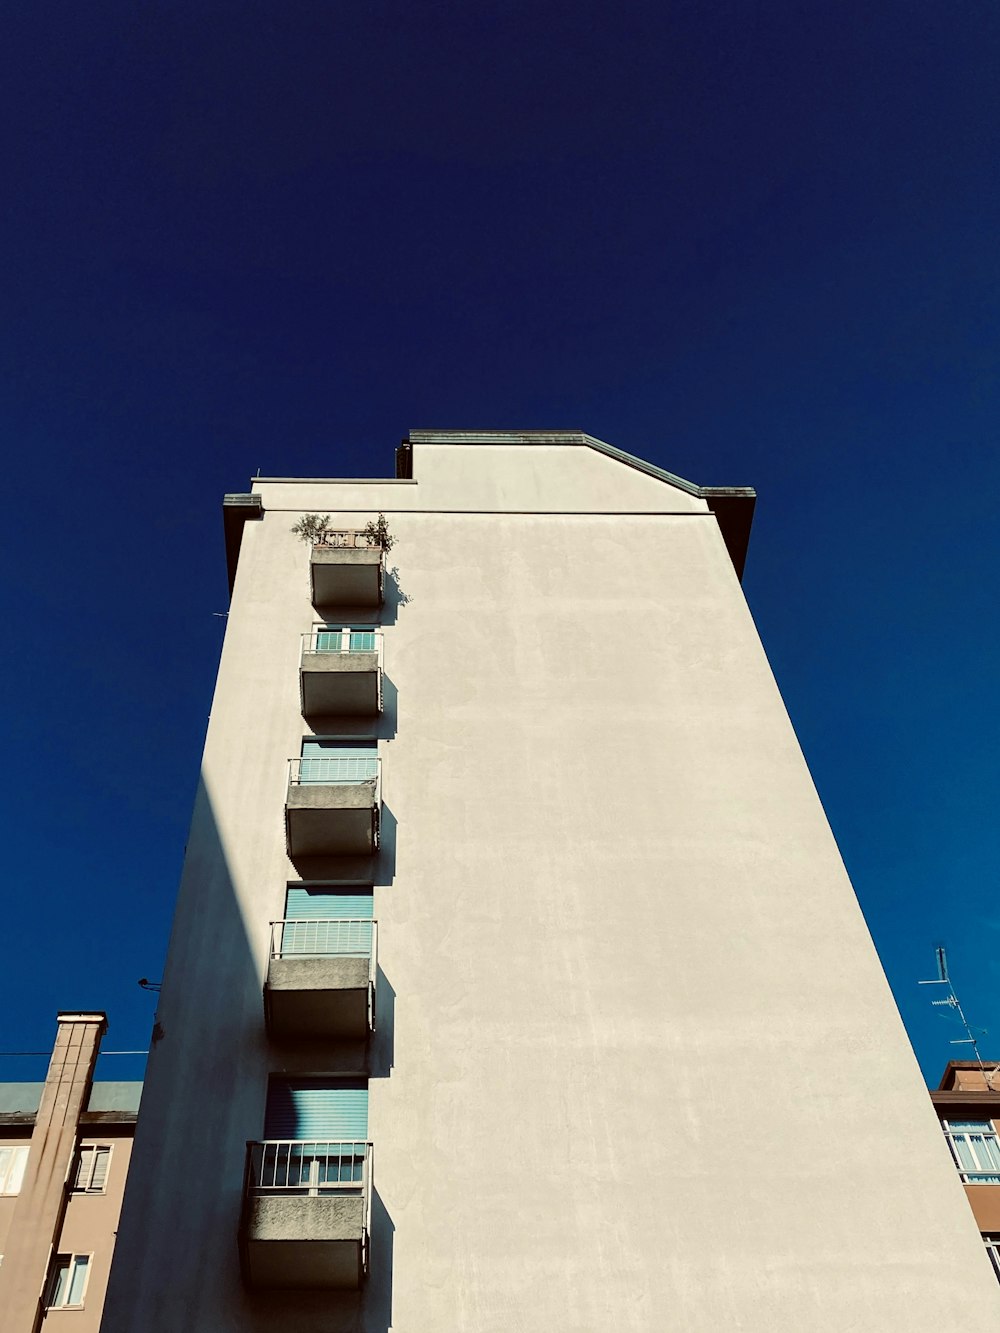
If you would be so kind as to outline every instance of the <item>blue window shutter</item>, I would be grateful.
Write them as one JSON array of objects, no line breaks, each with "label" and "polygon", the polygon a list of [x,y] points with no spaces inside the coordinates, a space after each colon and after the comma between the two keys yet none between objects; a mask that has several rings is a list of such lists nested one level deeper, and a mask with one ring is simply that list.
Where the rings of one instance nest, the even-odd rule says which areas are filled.
[{"label": "blue window shutter", "polygon": [[273,1078],[269,1082],[264,1131],[264,1139],[292,1139],[331,1142],[363,1142],[367,1140],[368,1122],[368,1089],[366,1080],[295,1079]]},{"label": "blue window shutter", "polygon": [[371,889],[349,892],[329,887],[289,886],[286,895],[285,916],[289,919],[309,920],[322,919],[371,919],[373,914],[373,895]]},{"label": "blue window shutter", "polygon": [[[280,946],[281,956],[319,956],[342,955],[371,957],[372,929],[369,923],[373,915],[373,890],[344,892],[327,887],[289,886],[286,896],[285,917],[288,923],[281,927]],[[351,921],[353,925],[341,927],[328,925],[312,926],[303,923],[314,922]]]}]

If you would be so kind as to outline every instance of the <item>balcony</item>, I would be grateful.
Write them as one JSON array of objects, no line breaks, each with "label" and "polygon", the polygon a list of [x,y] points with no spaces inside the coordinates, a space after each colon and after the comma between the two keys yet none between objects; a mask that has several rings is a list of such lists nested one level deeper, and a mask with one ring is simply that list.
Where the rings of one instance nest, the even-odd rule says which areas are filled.
[{"label": "balcony", "polygon": [[383,552],[381,546],[362,530],[329,530],[312,547],[310,564],[312,599],[314,605],[378,607],[383,601]]},{"label": "balcony", "polygon": [[381,710],[381,678],[382,634],[378,630],[318,628],[303,636],[300,660],[300,693],[303,716],[335,715],[346,716],[373,716]]},{"label": "balcony", "polygon": [[375,979],[377,962],[377,923],[370,919],[299,919],[273,921],[267,979],[264,990],[265,1019],[269,1035],[278,1040],[329,1038],[348,1040],[366,1040],[374,1028]]},{"label": "balcony", "polygon": [[248,1142],[239,1238],[240,1256],[244,1282],[249,1288],[358,1289],[367,1275],[370,1226],[372,1150],[371,1143],[275,1140]]},{"label": "balcony", "polygon": [[289,777],[286,801],[286,842],[290,859],[320,855],[371,855],[377,850],[381,802],[380,761],[376,758],[293,758],[289,763]]}]

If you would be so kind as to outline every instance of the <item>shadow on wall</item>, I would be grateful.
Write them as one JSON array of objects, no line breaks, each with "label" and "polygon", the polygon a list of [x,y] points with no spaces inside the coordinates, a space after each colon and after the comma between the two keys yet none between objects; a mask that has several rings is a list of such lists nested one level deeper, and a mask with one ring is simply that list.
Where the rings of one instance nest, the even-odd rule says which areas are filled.
[{"label": "shadow on wall", "polygon": [[382,709],[377,721],[375,734],[378,739],[391,740],[395,738],[397,729],[398,709],[398,691],[396,685],[383,670],[382,681]]},{"label": "shadow on wall", "polygon": [[372,1038],[369,1056],[369,1077],[374,1078],[388,1078],[394,1066],[394,1052],[395,992],[379,965],[376,976],[376,1000],[375,1031]]},{"label": "shadow on wall", "polygon": [[346,856],[314,855],[289,857],[289,863],[294,867],[297,877],[305,882],[317,882],[326,880],[386,887],[392,884],[395,876],[397,837],[397,821],[390,807],[383,800],[379,825],[379,849],[374,856]]},{"label": "shadow on wall", "polygon": [[[275,883],[266,903],[258,885],[246,884],[246,897],[260,903],[259,920],[246,921],[236,893],[231,864],[208,791],[202,782],[197,794],[158,1012],[163,1035],[151,1051],[101,1333],[177,1333],[213,1333],[236,1326],[246,1333],[272,1333],[293,1317],[297,1333],[386,1333],[390,1325],[393,1224],[373,1189],[370,1278],[361,1292],[250,1292],[240,1278],[238,1236],[247,1141],[261,1137],[269,1074],[288,1066],[285,1051],[266,1042],[262,989],[267,964],[270,920],[280,916],[286,883]],[[379,974],[380,1031],[373,1046],[386,1073],[392,1067],[394,996],[388,981]],[[342,1073],[334,1047],[312,1072]],[[258,860],[244,848],[243,865]]]},{"label": "shadow on wall", "polygon": [[403,590],[400,583],[398,567],[394,565],[386,570],[383,592],[384,596],[382,622],[386,624],[395,623],[398,613],[398,609],[411,603],[412,597]]}]

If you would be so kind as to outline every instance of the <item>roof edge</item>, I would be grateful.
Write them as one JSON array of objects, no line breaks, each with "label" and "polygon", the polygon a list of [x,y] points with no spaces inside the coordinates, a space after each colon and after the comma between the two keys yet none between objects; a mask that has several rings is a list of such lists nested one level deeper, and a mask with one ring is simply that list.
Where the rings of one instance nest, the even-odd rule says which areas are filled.
[{"label": "roof edge", "polygon": [[[495,444],[518,445],[554,444],[586,446],[612,459],[694,496],[706,500],[710,511],[715,515],[738,577],[742,582],[756,500],[756,489],[745,486],[702,486],[689,481],[584,432],[575,430],[471,431],[411,430],[399,448],[408,452],[414,444]],[[412,475],[412,457],[404,464],[397,450],[397,471],[406,466],[411,470],[403,475]]]},{"label": "roof edge", "polygon": [[260,495],[252,493],[228,493],[223,498],[223,519],[230,598],[233,593],[238,559],[242,541],[244,525],[249,519],[259,519],[263,517],[263,503]]}]

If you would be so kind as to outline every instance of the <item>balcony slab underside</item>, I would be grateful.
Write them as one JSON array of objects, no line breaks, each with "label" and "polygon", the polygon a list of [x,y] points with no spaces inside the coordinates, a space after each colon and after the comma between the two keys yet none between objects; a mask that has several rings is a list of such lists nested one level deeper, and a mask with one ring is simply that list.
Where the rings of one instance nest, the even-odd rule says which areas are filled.
[{"label": "balcony slab underside", "polygon": [[321,783],[289,785],[286,801],[286,831],[288,854],[293,859],[306,856],[339,855],[368,855],[374,853],[377,843],[377,814],[374,803],[374,785],[370,780],[356,783],[329,784]]},{"label": "balcony slab underside", "polygon": [[378,653],[373,651],[348,653],[326,652],[307,652],[303,655],[300,673],[302,711],[305,716],[330,715],[355,716],[370,716],[378,713]]},{"label": "balcony slab underside", "polygon": [[299,1195],[292,1196],[260,1195],[245,1199],[241,1232],[241,1248],[245,1280],[253,1288],[357,1289],[363,1280],[366,1237],[364,1201],[361,1195],[307,1197]]},{"label": "balcony slab underside", "polygon": [[287,1040],[319,1038],[364,1039],[369,1035],[369,995],[370,961],[365,957],[332,956],[334,957],[272,958],[269,963],[265,1000],[268,1030],[274,1038]]},{"label": "balcony slab underside", "polygon": [[313,548],[310,562],[312,586],[313,605],[354,607],[377,607],[382,601],[382,551],[378,548],[320,548]]}]

